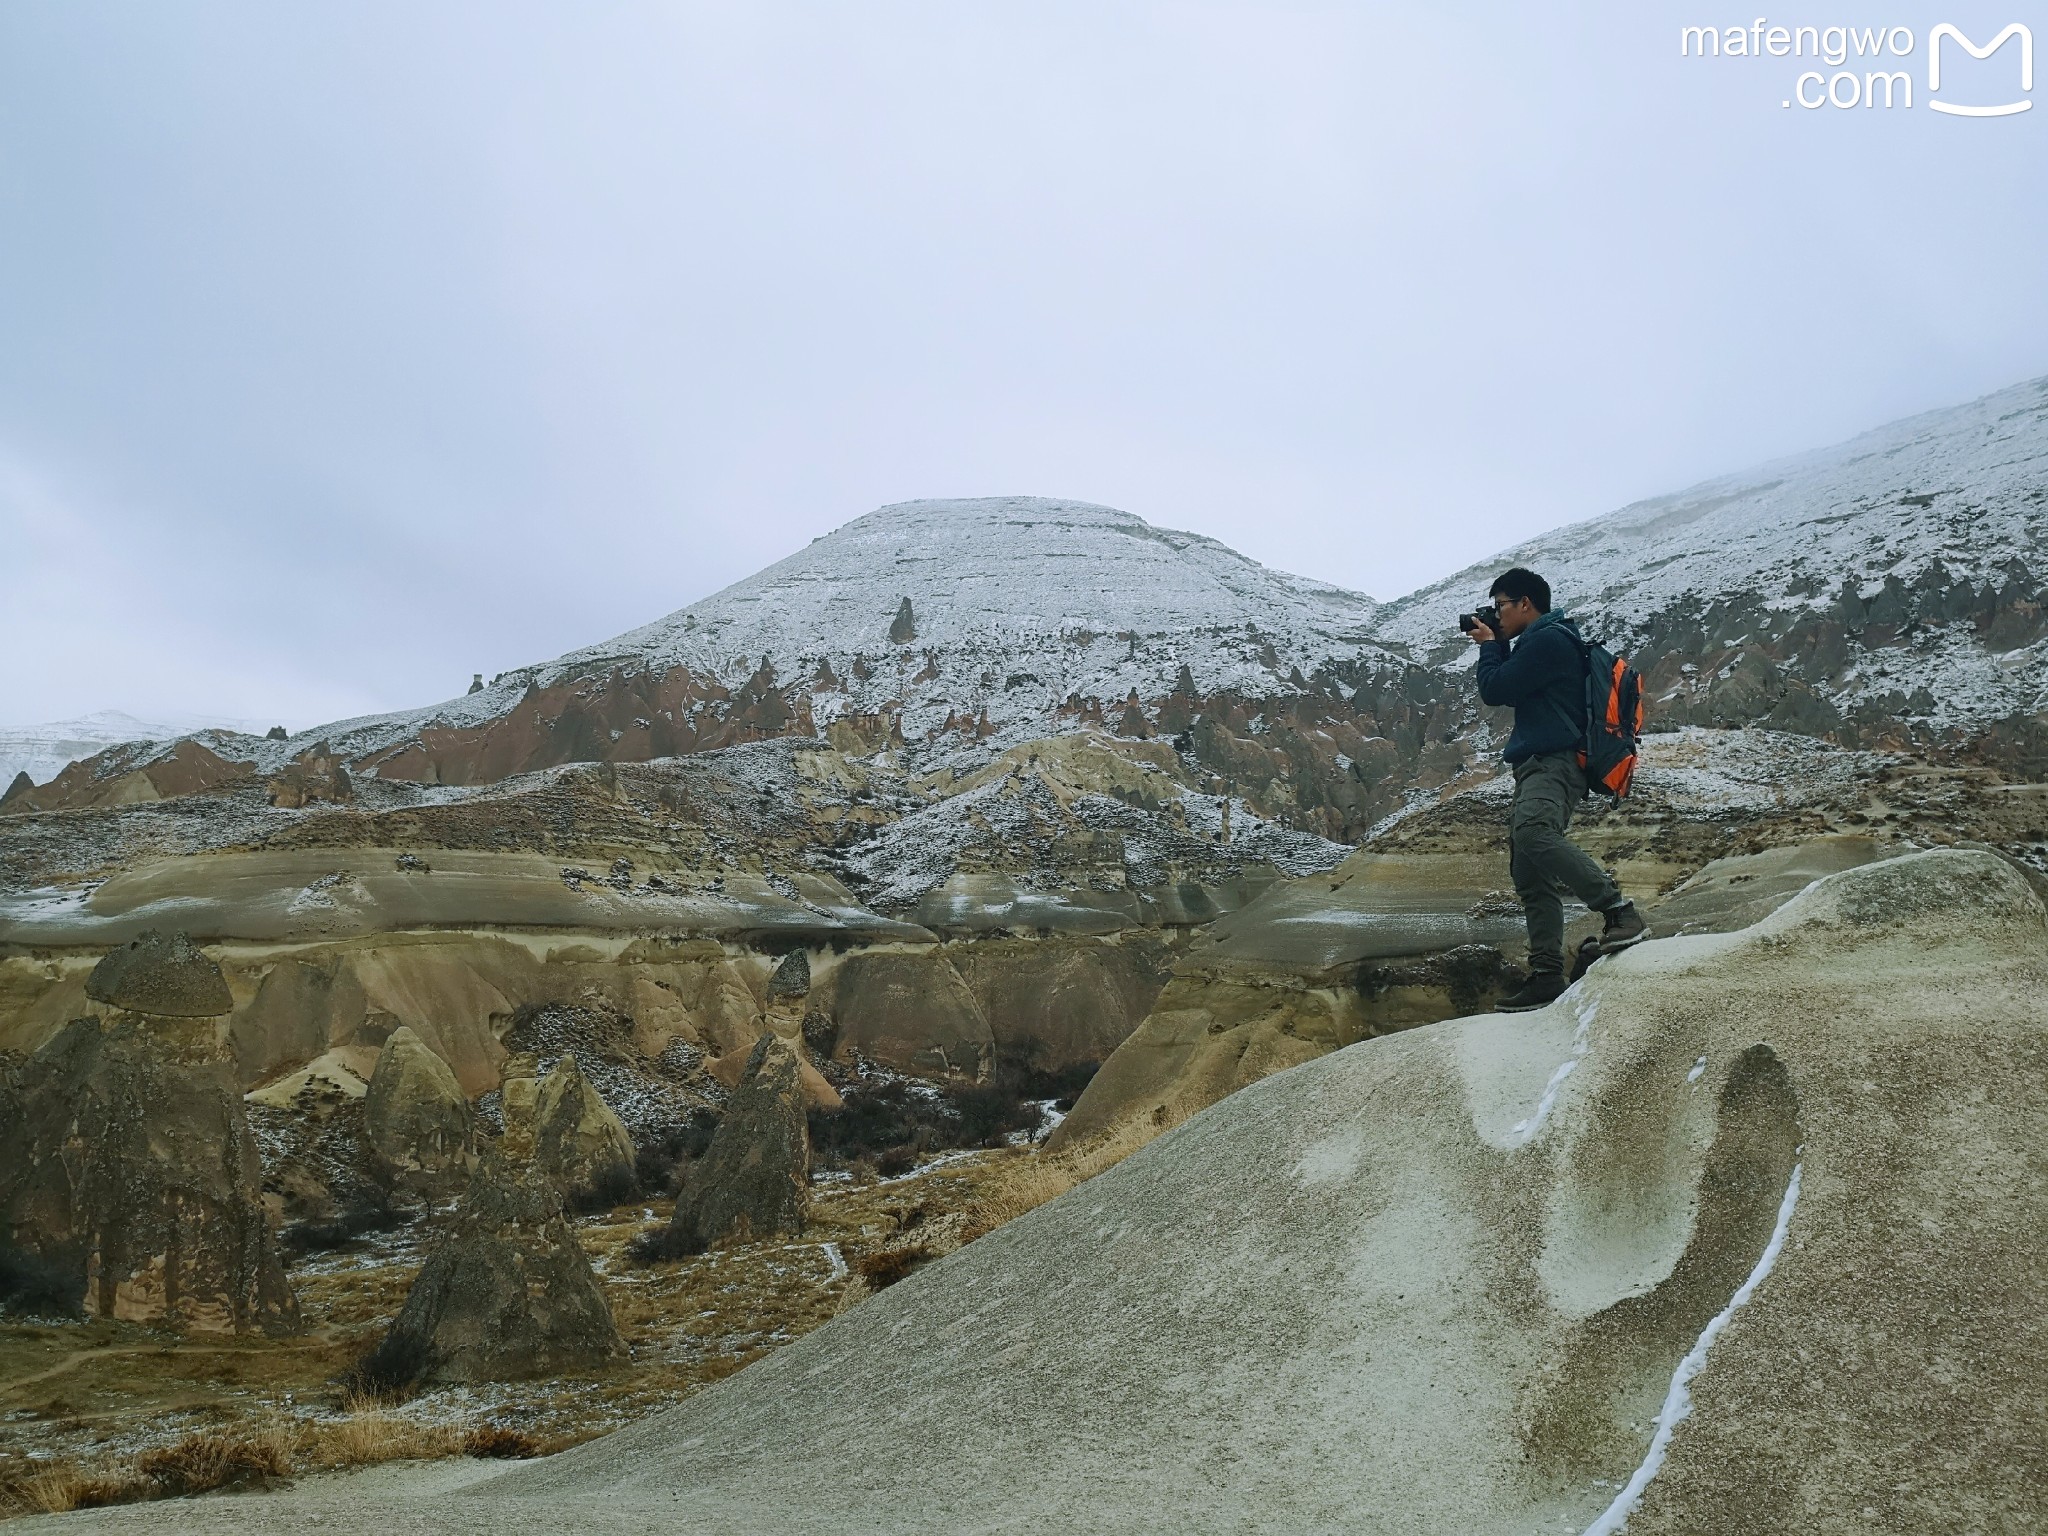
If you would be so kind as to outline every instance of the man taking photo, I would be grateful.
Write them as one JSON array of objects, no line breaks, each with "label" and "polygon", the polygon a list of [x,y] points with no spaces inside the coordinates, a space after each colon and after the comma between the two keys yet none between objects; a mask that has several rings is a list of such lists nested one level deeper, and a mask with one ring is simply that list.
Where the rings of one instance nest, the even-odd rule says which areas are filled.
[{"label": "man taking photo", "polygon": [[1517,566],[1501,574],[1490,587],[1491,608],[1461,618],[1461,627],[1478,646],[1477,687],[1483,703],[1514,709],[1514,726],[1502,756],[1514,773],[1515,787],[1509,818],[1512,882],[1526,914],[1530,979],[1498,1005],[1501,1012],[1531,1011],[1547,1005],[1565,991],[1563,890],[1605,918],[1600,950],[1608,954],[1646,938],[1649,928],[1606,871],[1566,836],[1573,813],[1589,786],[1580,757],[1586,738],[1586,654],[1581,639],[1562,610],[1552,610],[1549,583],[1534,572]]}]

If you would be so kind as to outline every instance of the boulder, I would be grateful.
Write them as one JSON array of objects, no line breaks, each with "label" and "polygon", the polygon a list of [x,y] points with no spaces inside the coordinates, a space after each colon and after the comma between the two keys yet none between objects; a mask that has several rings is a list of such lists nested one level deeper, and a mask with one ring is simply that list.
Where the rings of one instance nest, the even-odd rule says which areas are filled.
[{"label": "boulder", "polygon": [[730,1238],[757,1238],[801,1231],[808,1215],[810,1150],[800,1045],[779,1035],[764,1034],[753,1049],[741,1080],[703,1158],[693,1168],[671,1219],[670,1244],[676,1251],[695,1251]]},{"label": "boulder", "polygon": [[233,1000],[219,966],[195,946],[184,932],[163,933],[151,928],[129,943],[108,953],[92,970],[85,987],[89,999],[128,1012],[164,1019],[216,1018],[232,1012]]},{"label": "boulder", "polygon": [[[90,1018],[75,1020],[0,1080],[0,1245],[32,1261],[86,1315],[196,1333],[294,1332],[299,1320],[263,1204],[260,1165],[232,1068],[224,1059],[194,1063],[133,1017],[107,1024]],[[157,1003],[187,995],[174,990],[150,996]]]},{"label": "boulder", "polygon": [[385,1040],[369,1081],[364,1104],[365,1130],[375,1164],[385,1184],[432,1198],[460,1191],[466,1184],[475,1156],[472,1110],[448,1065],[409,1028],[400,1027]]},{"label": "boulder", "polygon": [[452,1230],[429,1255],[385,1338],[360,1369],[366,1384],[386,1389],[422,1381],[487,1381],[546,1375],[603,1365],[626,1351],[602,1287],[564,1215],[558,1194],[535,1170],[513,1171],[494,1153],[487,1153],[475,1169]]},{"label": "boulder", "polygon": [[533,1155],[536,1169],[564,1193],[573,1191],[620,1192],[631,1189],[634,1177],[634,1147],[624,1124],[580,1070],[573,1054],[565,1054],[539,1087],[533,1115],[534,1132]]}]

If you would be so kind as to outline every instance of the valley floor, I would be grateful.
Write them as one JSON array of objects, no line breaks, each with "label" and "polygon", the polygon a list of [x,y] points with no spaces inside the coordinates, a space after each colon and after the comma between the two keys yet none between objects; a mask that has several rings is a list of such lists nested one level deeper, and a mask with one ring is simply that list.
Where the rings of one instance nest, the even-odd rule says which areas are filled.
[{"label": "valley floor", "polygon": [[[931,1255],[957,1244],[960,1214],[980,1206],[1037,1155],[1026,1148],[950,1153],[896,1179],[826,1174],[814,1186],[810,1225],[802,1238],[723,1246],[694,1257],[641,1264],[627,1252],[636,1235],[667,1223],[673,1201],[639,1203],[575,1221],[579,1236],[603,1280],[631,1357],[615,1368],[524,1382],[437,1385],[395,1403],[352,1397],[339,1383],[350,1366],[373,1346],[399,1308],[435,1236],[431,1220],[294,1260],[289,1271],[308,1330],[300,1336],[273,1340],[175,1335],[126,1324],[11,1321],[0,1326],[0,1516],[192,1491],[192,1462],[211,1462],[230,1484],[401,1460],[546,1454],[586,1440],[680,1400],[801,1336]],[[936,1240],[926,1248],[916,1235],[929,1224]]]}]

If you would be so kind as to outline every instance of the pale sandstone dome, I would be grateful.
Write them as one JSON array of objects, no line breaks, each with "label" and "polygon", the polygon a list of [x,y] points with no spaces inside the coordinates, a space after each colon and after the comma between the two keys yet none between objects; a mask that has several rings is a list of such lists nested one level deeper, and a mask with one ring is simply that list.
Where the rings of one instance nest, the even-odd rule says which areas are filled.
[{"label": "pale sandstone dome", "polygon": [[2026,1000],[2048,989],[2048,912],[2022,876],[1990,854],[1936,850],[1828,876],[1750,929],[1653,942],[1609,961],[1542,1014],[1458,1019],[1347,1048],[1244,1089],[1092,1181],[922,1271],[682,1406],[600,1441],[445,1496],[323,1504],[286,1497],[97,1512],[65,1528],[488,1531],[535,1518],[618,1532],[672,1525],[739,1533],[1024,1531],[1472,1533],[1627,1531],[1633,1536],[2039,1529],[2048,1523],[2048,1181],[2039,1129],[2048,1113],[2048,1038]]},{"label": "pale sandstone dome", "polygon": [[534,1162],[536,1170],[564,1193],[584,1189],[605,1189],[630,1179],[634,1168],[634,1146],[623,1123],[577,1066],[573,1054],[566,1054],[540,1084],[534,1107]]}]

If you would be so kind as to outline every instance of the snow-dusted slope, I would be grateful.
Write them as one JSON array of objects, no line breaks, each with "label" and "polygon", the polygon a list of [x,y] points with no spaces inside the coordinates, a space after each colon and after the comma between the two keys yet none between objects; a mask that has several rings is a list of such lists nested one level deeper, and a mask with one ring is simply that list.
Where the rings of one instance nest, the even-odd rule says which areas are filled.
[{"label": "snow-dusted slope", "polygon": [[[1962,405],[1895,422],[1836,446],[1758,467],[1543,535],[1389,605],[1381,613],[1374,633],[1425,657],[1464,657],[1455,633],[1456,614],[1482,601],[1491,578],[1508,565],[1531,566],[1551,579],[1558,600],[1585,620],[1587,631],[1639,648],[1675,638],[1662,616],[1723,608],[1743,614],[1734,626],[1756,639],[1791,633],[1809,619],[1834,619],[1856,640],[1877,639],[1814,680],[1842,709],[1926,687],[1933,707],[1920,712],[1938,725],[1965,727],[2048,707],[2048,646],[2024,609],[2038,609],[2048,558],[2048,379],[2041,378]],[[2016,622],[1996,623],[1999,611],[2018,606]]]},{"label": "snow-dusted slope", "polygon": [[190,718],[165,722],[146,722],[119,711],[107,710],[70,720],[17,728],[0,728],[0,790],[11,784],[18,773],[26,772],[34,783],[45,784],[70,763],[116,744],[140,741],[166,741],[204,729],[213,728],[258,733],[266,728],[254,722],[221,718],[206,719]]},{"label": "snow-dusted slope", "polygon": [[[1248,627],[1274,643],[1285,665],[1311,664],[1335,646],[1359,645],[1377,606],[1361,594],[1268,569],[1210,538],[1154,527],[1132,514],[1093,504],[1028,497],[916,501],[880,507],[734,586],[607,644],[562,658],[570,668],[624,654],[745,675],[766,654],[788,670],[821,656],[882,655],[895,648],[890,631],[904,596],[913,598],[916,649],[1043,655],[1077,649],[1074,635],[1137,636],[1144,666],[1107,665],[1146,694],[1148,681],[1171,686],[1176,668],[1144,641],[1196,633],[1210,638],[1190,659],[1198,690],[1265,687],[1273,681],[1245,636]],[[1104,664],[1077,658],[1064,663],[1079,682],[1093,682]],[[1053,665],[1039,693],[1057,686],[1060,664]]]}]

